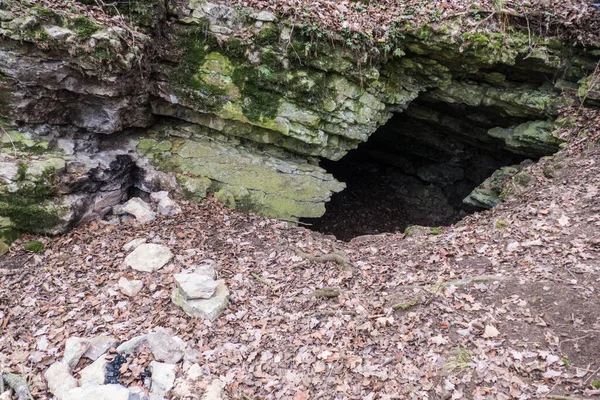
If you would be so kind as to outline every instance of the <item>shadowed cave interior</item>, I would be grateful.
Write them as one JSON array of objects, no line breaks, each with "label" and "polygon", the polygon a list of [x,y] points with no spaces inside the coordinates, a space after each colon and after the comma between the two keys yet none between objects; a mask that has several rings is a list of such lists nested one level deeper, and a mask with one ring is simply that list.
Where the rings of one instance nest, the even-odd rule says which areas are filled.
[{"label": "shadowed cave interior", "polygon": [[402,231],[411,224],[435,227],[453,224],[468,214],[483,209],[463,203],[463,199],[501,167],[519,164],[528,159],[537,159],[541,154],[531,153],[529,157],[506,150],[503,142],[488,135],[489,129],[496,127],[506,128],[524,123],[526,119],[509,117],[501,111],[486,107],[471,107],[419,99],[404,112],[396,114],[364,143],[338,161],[321,160],[320,165],[348,186],[345,190],[335,195],[326,206],[327,211],[322,218],[301,220],[309,229],[332,235],[341,240],[348,241],[357,236]]}]

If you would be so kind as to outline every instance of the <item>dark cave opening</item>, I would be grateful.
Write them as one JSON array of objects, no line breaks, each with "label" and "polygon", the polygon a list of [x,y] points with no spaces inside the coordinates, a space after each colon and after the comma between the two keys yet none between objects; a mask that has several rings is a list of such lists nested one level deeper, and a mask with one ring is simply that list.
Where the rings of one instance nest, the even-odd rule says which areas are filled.
[{"label": "dark cave opening", "polygon": [[468,214],[483,209],[462,202],[470,193],[501,167],[520,164],[529,159],[537,159],[539,155],[516,154],[505,147],[503,142],[487,134],[489,130],[496,127],[506,128],[524,123],[524,119],[504,115],[496,110],[421,100],[412,104],[404,113],[396,114],[364,143],[338,161],[322,160],[320,165],[348,186],[345,190],[333,196],[331,201],[326,205],[326,213],[321,218],[301,219],[310,229],[332,235],[341,240],[348,241],[357,236],[383,233],[403,232],[410,224],[434,227],[454,224]]}]

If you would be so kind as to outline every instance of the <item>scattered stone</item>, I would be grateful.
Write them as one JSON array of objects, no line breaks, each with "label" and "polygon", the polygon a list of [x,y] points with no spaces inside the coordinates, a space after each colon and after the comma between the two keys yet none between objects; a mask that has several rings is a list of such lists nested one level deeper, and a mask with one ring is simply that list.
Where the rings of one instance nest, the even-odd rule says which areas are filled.
[{"label": "scattered stone", "polygon": [[62,400],[80,400],[84,399],[97,400],[128,400],[130,392],[127,388],[118,384],[111,384],[107,385],[96,385],[76,388],[69,391]]},{"label": "scattered stone", "polygon": [[44,374],[44,377],[48,384],[49,391],[59,400],[64,399],[66,393],[78,386],[78,382],[71,374],[71,370],[67,363],[63,362],[56,362],[48,368]]},{"label": "scattered stone", "polygon": [[177,367],[176,365],[172,364],[161,363],[153,360],[150,364],[150,370],[152,374],[151,399],[155,398],[160,399],[166,396],[167,393],[173,388],[175,380],[175,374]]},{"label": "scattered stone", "polygon": [[214,260],[207,259],[202,261],[201,261],[199,265],[193,268],[194,272],[194,273],[210,277],[212,279],[216,279],[216,274],[214,266],[217,264]]},{"label": "scattered stone", "polygon": [[185,300],[202,299],[208,299],[212,297],[217,287],[217,282],[212,279],[211,277],[194,273],[195,274],[175,274],[174,278],[177,285],[180,290],[182,295]]},{"label": "scattered stone", "polygon": [[68,29],[57,26],[48,26],[44,27],[45,32],[51,37],[56,40],[65,40],[75,35],[74,32]]},{"label": "scattered stone", "polygon": [[89,339],[80,338],[76,337],[72,337],[66,340],[63,362],[69,366],[72,371],[78,363],[80,359],[86,352],[90,346],[91,342]]},{"label": "scattered stone", "polygon": [[217,319],[220,315],[227,307],[229,299],[229,293],[224,280],[218,280],[216,290],[212,298],[206,299],[186,300],[180,288],[175,288],[172,294],[171,299],[173,303],[181,307],[186,314],[192,317],[213,320]]},{"label": "scattered stone", "polygon": [[218,379],[214,379],[208,386],[205,393],[202,397],[202,400],[223,400],[222,395],[223,388],[225,387],[225,383]]},{"label": "scattered stone", "polygon": [[144,243],[139,246],[125,258],[126,264],[136,270],[144,272],[154,272],[165,266],[173,257],[173,255],[168,247],[161,245]]},{"label": "scattered stone", "polygon": [[129,280],[125,277],[121,277],[118,282],[119,287],[122,293],[127,296],[131,297],[136,296],[140,292],[143,287],[143,281],[139,280]]},{"label": "scattered stone", "polygon": [[129,242],[122,247],[122,250],[126,252],[132,251],[142,244],[143,244],[147,241],[146,240],[145,238],[138,238]]},{"label": "scattered stone", "polygon": [[173,337],[168,334],[165,329],[159,329],[155,332],[147,335],[147,344],[155,359],[160,362],[164,362],[170,364],[175,364],[183,358],[186,346],[185,342],[180,338],[175,336]]},{"label": "scattered stone", "polygon": [[90,344],[88,349],[82,356],[94,361],[97,359],[111,348],[117,345],[118,341],[114,338],[106,335],[102,335],[94,338],[90,340]]},{"label": "scattered stone", "polygon": [[203,376],[203,371],[199,364],[196,363],[191,366],[190,367],[183,376],[177,379],[173,393],[178,398],[186,398],[191,397],[195,394],[202,392],[198,385],[201,377]]},{"label": "scattered stone", "polygon": [[150,194],[151,199],[158,204],[158,210],[159,214],[167,216],[173,216],[181,213],[182,211],[178,204],[168,197],[168,192],[164,191],[156,192]]},{"label": "scattered stone", "polygon": [[123,205],[122,210],[123,211],[134,216],[137,222],[142,223],[146,223],[152,221],[156,218],[156,214],[152,210],[150,206],[140,198],[134,197],[128,201]]},{"label": "scattered stone", "polygon": [[0,400],[12,400],[12,395],[10,390],[8,390],[1,394],[0,395]]},{"label": "scattered stone", "polygon": [[[22,375],[12,373],[0,374],[0,385],[3,389],[2,381],[6,385],[13,390],[18,400],[33,400],[33,398],[29,388],[29,385],[27,381]],[[9,395],[6,400],[11,400],[10,391],[8,391]]]},{"label": "scattered stone", "polygon": [[148,400],[148,396],[146,392],[142,387],[137,386],[135,387],[130,387],[129,390],[129,396],[128,400]]},{"label": "scattered stone", "polygon": [[262,11],[260,12],[251,14],[250,17],[258,21],[265,22],[273,22],[277,21],[277,17],[272,13],[267,11]]},{"label": "scattered stone", "polygon": [[88,366],[81,370],[80,375],[80,379],[79,381],[81,386],[94,385],[101,385],[105,383],[106,373],[106,368],[108,364],[107,355],[101,355],[98,359]]},{"label": "scattered stone", "polygon": [[129,341],[125,342],[118,346],[116,350],[120,354],[130,354],[135,352],[136,350],[147,342],[147,335],[140,335],[129,340]]}]

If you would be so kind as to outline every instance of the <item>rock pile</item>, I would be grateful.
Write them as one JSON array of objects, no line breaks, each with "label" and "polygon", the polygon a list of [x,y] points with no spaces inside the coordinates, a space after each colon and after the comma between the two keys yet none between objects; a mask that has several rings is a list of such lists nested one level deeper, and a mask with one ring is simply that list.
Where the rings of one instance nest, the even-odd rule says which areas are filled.
[{"label": "rock pile", "polygon": [[[173,275],[176,285],[171,296],[172,302],[182,308],[186,314],[192,317],[216,320],[229,304],[229,293],[224,280],[216,280],[215,264],[214,260],[204,260],[200,264],[181,273]],[[145,239],[135,239],[123,246],[123,250],[132,251],[125,259],[126,265],[138,271],[154,273],[169,263],[173,257],[171,250],[165,246],[152,243],[145,243]],[[141,290],[144,283],[140,280],[130,280],[121,276],[118,284],[122,293],[128,296],[136,296]]]},{"label": "rock pile", "polygon": [[154,211],[152,205],[137,197],[133,197],[123,204],[117,205],[112,208],[113,214],[121,216],[121,222],[129,222],[133,218],[138,223],[143,224],[155,220],[157,213],[166,216],[173,216],[182,212],[182,211],[178,204],[170,198],[168,192],[164,191],[150,193],[150,198],[156,205],[156,211]]},{"label": "rock pile", "polygon": [[217,400],[221,398],[221,392],[224,386],[220,380],[208,379],[207,373],[198,363],[197,353],[178,337],[170,335],[166,329],[159,328],[154,332],[135,337],[117,346],[118,342],[113,338],[104,335],[89,339],[72,337],[67,340],[62,361],[52,364],[46,371],[44,375],[51,393],[59,400],[93,399],[98,400],[152,400],[164,399],[174,387],[175,396],[198,396],[203,392],[202,387],[206,388],[202,400]]},{"label": "rock pile", "polygon": [[207,260],[204,264],[180,274],[175,274],[174,277],[177,287],[173,290],[171,298],[173,302],[184,310],[189,316],[214,320],[226,309],[229,299],[229,293],[224,280],[215,280],[216,276],[214,268],[214,262]]}]

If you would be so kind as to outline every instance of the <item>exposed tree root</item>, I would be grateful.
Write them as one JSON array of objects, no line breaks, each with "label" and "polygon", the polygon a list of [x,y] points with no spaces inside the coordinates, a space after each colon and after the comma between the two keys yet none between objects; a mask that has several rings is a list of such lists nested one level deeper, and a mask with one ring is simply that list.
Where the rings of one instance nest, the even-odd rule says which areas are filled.
[{"label": "exposed tree root", "polygon": [[343,254],[339,251],[335,250],[331,253],[320,255],[313,255],[302,251],[296,248],[292,248],[296,255],[304,259],[319,262],[327,262],[331,261],[336,263],[345,268],[349,268],[353,267],[351,261]]}]

